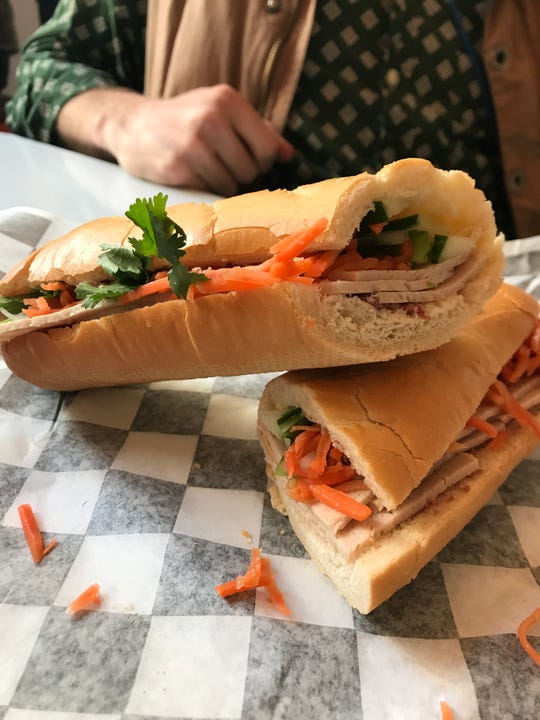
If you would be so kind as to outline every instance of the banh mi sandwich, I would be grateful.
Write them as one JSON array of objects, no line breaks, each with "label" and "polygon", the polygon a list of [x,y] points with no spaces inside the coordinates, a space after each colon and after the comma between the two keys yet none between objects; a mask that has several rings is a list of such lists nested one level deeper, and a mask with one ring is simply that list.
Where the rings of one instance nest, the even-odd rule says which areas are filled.
[{"label": "banh mi sandwich", "polygon": [[424,160],[408,159],[388,165],[378,173],[328,180],[292,190],[262,191],[205,204],[189,203],[165,208],[166,196],[137,201],[124,216],[93,221],[42,247],[0,281],[0,306],[6,320],[0,325],[0,340],[6,364],[18,375],[42,387],[65,390],[150,381],[331,366],[382,360],[436,346],[450,339],[500,286],[503,261],[501,238],[497,236],[491,205],[466,173],[440,170]]},{"label": "banh mi sandwich", "polygon": [[540,438],[540,331],[537,301],[519,289],[505,284],[483,309],[452,341],[436,349],[382,363],[333,369],[297,371],[280,375],[268,383],[259,402],[258,434],[264,450],[272,504],[289,518],[291,526],[319,569],[330,578],[347,600],[362,613],[368,613],[410,581],[478,512],[515,466],[529,453]]}]

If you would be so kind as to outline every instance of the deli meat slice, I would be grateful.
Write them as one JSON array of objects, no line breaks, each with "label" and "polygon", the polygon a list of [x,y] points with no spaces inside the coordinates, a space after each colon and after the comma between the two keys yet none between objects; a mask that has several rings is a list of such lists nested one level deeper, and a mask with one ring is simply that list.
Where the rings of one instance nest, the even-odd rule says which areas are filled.
[{"label": "deli meat slice", "polygon": [[406,501],[391,512],[387,511],[376,512],[369,518],[360,523],[355,521],[350,521],[344,529],[337,533],[335,542],[340,552],[349,560],[380,535],[391,531],[401,523],[413,516],[448,488],[467,477],[479,468],[479,461],[475,456],[469,453],[460,453],[431,473],[429,477],[409,495]]},{"label": "deli meat slice", "polygon": [[[467,260],[455,269],[451,268],[447,273],[447,277],[439,285],[437,278],[438,265],[427,266],[421,269],[424,279],[419,278],[411,282],[410,275],[418,271],[413,270],[405,271],[380,271],[381,275],[388,274],[374,282],[344,280],[324,281],[320,283],[320,291],[326,294],[365,294],[375,301],[380,304],[391,304],[415,302],[430,302],[444,299],[459,292],[471,276],[478,272],[473,260]],[[412,289],[415,283],[423,285],[424,289]],[[405,278],[396,278],[397,273],[404,273]],[[406,284],[411,289],[406,289]]]}]

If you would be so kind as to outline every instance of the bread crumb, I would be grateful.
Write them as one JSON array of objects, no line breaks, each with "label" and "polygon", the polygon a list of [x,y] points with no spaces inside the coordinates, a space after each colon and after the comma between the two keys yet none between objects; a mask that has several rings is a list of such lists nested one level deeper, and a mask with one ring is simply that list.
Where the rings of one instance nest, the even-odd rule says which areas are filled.
[{"label": "bread crumb", "polygon": [[241,530],[241,535],[247,540],[248,544],[252,545],[253,543],[253,539],[251,533],[250,533],[246,530]]}]

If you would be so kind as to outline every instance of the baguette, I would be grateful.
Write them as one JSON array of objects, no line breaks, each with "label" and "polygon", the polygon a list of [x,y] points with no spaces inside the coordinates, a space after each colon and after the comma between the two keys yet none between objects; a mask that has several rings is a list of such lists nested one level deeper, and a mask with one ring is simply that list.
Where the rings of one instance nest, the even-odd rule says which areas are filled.
[{"label": "baguette", "polygon": [[[168,214],[187,234],[183,265],[208,276],[220,269],[268,262],[276,243],[325,219],[327,223],[300,256],[309,260],[326,253],[342,254],[380,203],[392,220],[418,214],[421,234],[428,234],[432,254],[436,236],[448,237],[449,256],[435,264],[423,256],[410,267],[411,239],[407,269],[384,269],[383,263],[373,269],[334,271],[334,265],[319,278],[288,278],[247,290],[204,294],[204,282],[195,285],[202,297],[181,299],[168,292],[125,305],[110,299],[86,310],[77,303],[33,318],[15,316],[0,325],[0,341],[5,362],[12,371],[31,382],[49,389],[65,390],[163,380],[345,365],[384,360],[434,347],[450,340],[496,291],[502,281],[502,238],[497,234],[490,203],[467,175],[459,171],[440,171],[424,160],[410,159],[390,164],[377,173],[329,180],[291,190],[263,191],[217,201],[211,205],[190,203],[169,207]],[[107,218],[88,223],[42,247],[0,281],[0,297],[22,297],[47,283],[108,283],[110,279],[99,262],[103,244],[129,246],[129,238],[141,238],[141,231],[127,218]],[[378,222],[366,231],[390,253],[393,247],[404,253],[405,244],[391,246],[399,232],[381,232]],[[159,272],[170,267],[166,259],[155,257],[150,268]],[[357,244],[364,243],[365,227]]]},{"label": "baguette", "polygon": [[[500,373],[537,324],[538,302],[517,288],[504,285],[481,313],[446,345],[414,356],[399,358],[388,363],[315,371],[291,372],[275,378],[266,387],[259,404],[258,434],[265,453],[270,495],[275,508],[289,516],[290,524],[320,570],[329,577],[349,602],[362,613],[368,613],[411,580],[452,539],[483,506],[512,469],[533,449],[539,438],[540,428],[533,418],[540,418],[540,377],[538,370],[511,385],[511,392],[529,412],[530,426],[521,426],[505,411],[501,414],[486,397]],[[364,521],[355,520],[312,499],[311,504],[294,499],[295,481],[284,476],[279,464],[287,443],[280,439],[276,418],[292,407],[298,407],[306,418],[329,432],[333,447],[344,453],[356,477],[361,477],[366,489],[348,493],[373,511]],[[500,439],[490,446],[488,436],[466,424],[477,413],[495,428]]]}]

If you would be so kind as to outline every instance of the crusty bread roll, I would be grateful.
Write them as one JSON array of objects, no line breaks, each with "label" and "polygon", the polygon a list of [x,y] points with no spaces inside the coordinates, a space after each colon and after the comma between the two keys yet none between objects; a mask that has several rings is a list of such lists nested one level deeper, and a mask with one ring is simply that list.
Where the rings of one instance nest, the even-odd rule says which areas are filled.
[{"label": "crusty bread roll", "polygon": [[[270,248],[282,238],[325,217],[329,225],[307,249],[306,254],[346,248],[364,216],[381,200],[391,218],[417,213],[433,232],[470,239],[474,245],[464,261],[437,287],[424,279],[424,289],[418,293],[407,279],[407,271],[380,273],[382,280],[367,280],[372,291],[354,290],[355,284],[315,282],[311,285],[283,281],[269,286],[184,300],[168,295],[133,306],[106,300],[92,310],[71,307],[30,319],[15,319],[0,325],[0,340],[5,361],[12,371],[29,381],[46,388],[66,390],[150,381],[331,366],[384,360],[438,346],[451,338],[500,286],[503,261],[501,238],[497,236],[491,205],[466,173],[440,171],[424,160],[409,159],[393,163],[375,174],[328,180],[292,190],[264,191],[218,201],[211,205],[190,203],[169,207],[169,215],[187,234],[186,256],[181,260],[192,269],[261,263],[271,256]],[[0,281],[0,296],[23,295],[44,282],[63,281],[73,286],[82,281],[96,283],[108,280],[98,261],[102,243],[123,245],[141,233],[127,218],[107,218],[88,223],[36,251]],[[166,260],[154,259],[154,269],[167,267]],[[379,292],[376,287],[387,284],[397,292]]]},{"label": "crusty bread roll", "polygon": [[[504,285],[481,313],[460,332],[457,337],[442,347],[386,363],[336,369],[291,372],[275,378],[267,385],[260,401],[258,431],[265,454],[272,504],[289,518],[292,527],[320,570],[328,576],[352,605],[367,614],[417,575],[420,569],[456,535],[479,510],[516,465],[532,450],[538,439],[530,427],[523,428],[506,416],[507,439],[491,448],[486,435],[466,448],[467,437],[475,437],[471,427],[460,436],[502,368],[536,325],[538,302],[517,288]],[[362,476],[374,503],[389,526],[378,534],[376,515],[363,522],[345,520],[338,525],[335,511],[293,500],[287,492],[288,481],[278,469],[285,446],[278,436],[276,418],[290,407],[299,407],[307,418],[327,429],[335,447],[344,452],[354,469]],[[533,415],[540,416],[540,378],[538,371],[521,386]],[[444,476],[466,456],[473,468],[453,479]],[[414,509],[401,516],[407,503]],[[456,450],[457,437],[462,447]]]}]

